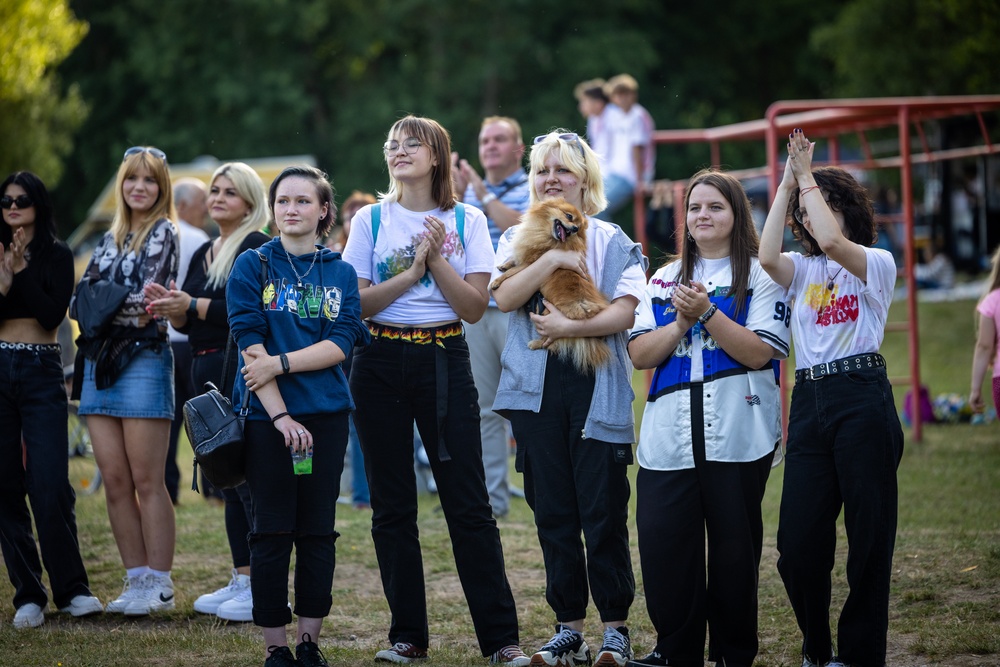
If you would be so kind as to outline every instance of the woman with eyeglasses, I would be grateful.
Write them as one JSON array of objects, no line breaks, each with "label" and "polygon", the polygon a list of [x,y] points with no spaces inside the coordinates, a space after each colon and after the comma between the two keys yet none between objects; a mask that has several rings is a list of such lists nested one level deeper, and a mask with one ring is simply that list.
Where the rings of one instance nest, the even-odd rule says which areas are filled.
[{"label": "woman with eyeglasses", "polygon": [[[603,626],[603,638],[594,664],[620,667],[633,656],[626,620],[635,592],[627,525],[630,488],[627,476],[634,439],[632,374],[626,351],[627,334],[645,287],[646,260],[638,246],[616,225],[591,217],[607,206],[597,156],[583,139],[572,133],[557,131],[535,138],[530,157],[530,204],[561,197],[587,216],[587,254],[551,249],[526,269],[503,282],[493,293],[500,310],[511,313],[494,410],[510,420],[517,446],[516,467],[524,476],[525,498],[533,511],[546,568],[546,598],[556,617],[556,634],[533,655],[531,665],[586,664],[592,657],[583,633],[590,588]],[[570,320],[547,301],[548,315],[539,315],[530,306],[543,281],[557,269],[568,269],[589,277],[611,303],[609,307],[588,320]],[[571,359],[528,348],[528,342],[541,336],[546,345],[566,337],[603,337],[611,347],[611,360],[592,375],[579,371]],[[520,226],[514,226],[502,236],[497,249],[496,267],[504,265],[512,257],[512,247]]]},{"label": "woman with eyeglasses", "polygon": [[[803,636],[803,667],[885,664],[890,580],[897,519],[897,470],[903,451],[903,437],[884,360],[879,353],[896,278],[896,266],[890,252],[872,247],[877,237],[873,208],[867,191],[848,172],[836,167],[812,168],[814,146],[798,128],[788,137],[788,159],[761,237],[759,260],[765,271],[788,292],[791,332],[795,343],[796,372],[787,431],[787,451],[777,539],[779,570]],[[847,577],[849,592],[839,618],[836,647],[832,642],[829,619],[837,518],[843,508],[848,542]],[[805,253],[781,252],[783,229],[788,220]]]},{"label": "woman with eyeglasses", "polygon": [[[22,171],[9,175],[0,186],[0,371],[0,545],[14,592],[14,624],[17,629],[42,625],[49,595],[42,581],[42,561],[48,574],[56,609],[79,617],[103,611],[100,601],[92,595],[78,545],[75,515],[75,496],[68,479],[67,401],[57,329],[65,317],[73,287],[73,256],[67,245],[58,239],[50,197],[42,181],[32,172]],[[33,514],[42,556],[40,563],[31,523]],[[25,501],[26,492],[31,505],[31,514]]]},{"label": "woman with eyeglasses", "polygon": [[[96,459],[104,480],[109,520],[126,573],[122,594],[106,606],[105,611],[137,616],[175,608],[171,570],[175,544],[174,508],[164,482],[170,423],[174,414],[173,359],[166,333],[167,320],[155,318],[146,309],[144,286],[153,283],[167,285],[177,277],[178,251],[170,177],[165,153],[154,147],[133,147],[126,151],[115,182],[116,211],[111,227],[94,251],[82,281],[109,281],[129,289],[104,338],[79,341],[83,367],[74,384],[81,387],[79,414],[86,415]],[[70,313],[79,320],[88,314],[79,311],[79,298],[74,296]]]},{"label": "woman with eyeglasses", "polygon": [[685,194],[686,236],[680,257],[672,258],[651,277],[629,343],[629,354],[636,369],[655,369],[645,405],[638,447],[637,501],[636,520],[647,610],[657,633],[654,650],[632,664],[639,666],[671,665],[700,667],[704,664],[706,625],[709,633],[708,660],[722,667],[751,667],[758,652],[758,574],[763,542],[761,504],[781,433],[779,391],[774,360],[787,356],[789,335],[782,289],[767,276],[757,262],[758,241],[748,197],[741,183],[730,174],[707,168],[690,178]]},{"label": "woman with eyeglasses", "polygon": [[[237,350],[232,346],[229,360],[224,359],[230,335],[226,296],[227,279],[237,257],[247,250],[257,248],[271,239],[260,231],[269,221],[267,193],[258,174],[243,162],[222,164],[212,175],[207,202],[209,215],[219,228],[220,236],[207,242],[195,251],[182,287],[152,283],[145,287],[150,311],[156,315],[167,318],[178,331],[188,335],[192,353],[191,382],[200,392],[207,381],[215,384],[226,397],[232,395],[233,379],[239,366]],[[247,541],[251,518],[251,500],[247,486],[243,484],[236,488],[222,490],[225,506],[225,526],[233,562],[232,576],[229,585],[195,599],[194,608],[198,613],[214,614],[227,621],[252,622],[252,595],[250,585],[250,553]]]},{"label": "woman with eyeglasses", "polygon": [[486,285],[493,265],[493,250],[483,212],[456,202],[452,183],[450,135],[438,122],[409,115],[392,124],[383,148],[390,176],[389,188],[376,204],[365,206],[355,215],[344,256],[357,269],[363,315],[374,338],[368,347],[355,351],[350,385],[357,405],[355,423],[364,453],[373,513],[372,533],[384,589],[393,618],[388,637],[392,647],[376,653],[376,661],[407,663],[427,660],[429,633],[422,560],[417,525],[417,491],[413,460],[413,429],[414,419],[427,452],[453,545],[456,564],[482,652],[492,664],[522,666],[530,662],[518,646],[518,622],[513,597],[505,573],[501,543],[487,494],[482,460],[478,401],[461,320],[478,322],[487,307]]}]

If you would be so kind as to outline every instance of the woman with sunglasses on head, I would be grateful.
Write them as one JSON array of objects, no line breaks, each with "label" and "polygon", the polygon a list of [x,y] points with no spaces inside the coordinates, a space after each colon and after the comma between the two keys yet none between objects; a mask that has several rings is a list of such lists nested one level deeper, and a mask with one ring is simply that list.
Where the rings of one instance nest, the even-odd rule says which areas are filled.
[{"label": "woman with sunglasses on head", "polygon": [[[897,519],[897,470],[903,451],[903,436],[880,348],[897,271],[890,252],[872,247],[877,237],[873,208],[867,191],[849,173],[837,167],[812,168],[814,146],[798,128],[788,137],[788,159],[761,237],[759,261],[772,279],[787,290],[796,356],[796,372],[787,432],[787,451],[777,539],[779,570],[803,636],[803,667],[856,665],[863,667],[881,667],[885,664],[890,580]],[[837,518],[843,508],[848,542],[847,579],[850,590],[839,618],[837,645],[833,649],[829,618]],[[788,220],[805,253],[781,252],[783,229]]]},{"label": "woman with sunglasses on head", "polygon": [[[171,570],[175,544],[175,512],[164,482],[170,423],[174,415],[173,356],[166,335],[166,321],[154,318],[146,309],[144,287],[150,283],[169,284],[176,277],[179,255],[169,172],[165,153],[153,147],[133,147],[126,151],[115,182],[116,211],[111,227],[94,251],[82,281],[106,281],[126,286],[129,292],[113,317],[107,337],[79,341],[83,367],[75,379],[74,393],[81,384],[79,414],[86,415],[96,459],[105,484],[108,516],[126,573],[122,594],[107,605],[105,611],[134,616],[173,609],[175,605]],[[70,312],[78,321],[89,314],[80,311],[79,298],[74,296]]]},{"label": "woman with sunglasses on head", "polygon": [[[74,493],[68,479],[67,400],[57,330],[65,315],[73,290],[73,260],[71,250],[58,238],[50,197],[42,181],[31,172],[22,171],[9,175],[0,186],[0,361],[0,545],[14,592],[15,628],[37,627],[43,623],[48,600],[31,522],[33,514],[42,556],[51,583],[53,601],[58,609],[79,617],[103,611],[100,601],[92,595],[78,545]],[[31,505],[31,514],[25,501],[26,492]]]},{"label": "woman with sunglasses on head", "polygon": [[[604,627],[602,643],[594,664],[620,667],[633,656],[626,621],[635,591],[627,526],[630,487],[627,477],[634,439],[632,373],[626,350],[627,335],[645,287],[645,259],[640,248],[618,226],[590,217],[607,206],[597,156],[585,141],[573,133],[557,131],[535,138],[530,157],[531,204],[562,197],[588,217],[586,255],[560,249],[547,251],[542,257],[492,291],[500,310],[511,313],[494,410],[510,420],[517,447],[516,467],[524,476],[525,498],[532,509],[546,566],[546,599],[556,615],[556,634],[532,656],[531,665],[584,664],[592,658],[583,634],[589,586]],[[529,307],[544,280],[557,269],[568,269],[589,277],[611,304],[591,319],[570,320],[547,301],[548,315],[539,315]],[[546,349],[530,350],[527,343],[540,336],[548,343],[566,337],[602,337],[612,347],[611,360],[592,375],[581,372],[569,358],[550,354]],[[521,226],[512,227],[500,238],[495,266],[503,266],[512,256],[512,245]]]},{"label": "woman with sunglasses on head", "polygon": [[[209,215],[219,228],[220,236],[203,244],[193,255],[182,289],[151,283],[145,289],[151,313],[167,318],[178,331],[188,335],[192,353],[191,376],[193,385],[200,392],[207,381],[215,384],[225,396],[230,396],[238,363],[237,349],[233,346],[228,360],[224,359],[230,335],[226,296],[226,282],[236,258],[249,249],[258,248],[271,239],[261,231],[268,222],[267,193],[259,176],[250,166],[240,162],[222,164],[212,175],[207,202]],[[227,586],[197,598],[194,603],[195,612],[217,615],[224,620],[245,622],[252,621],[252,595],[250,585],[250,553],[247,541],[251,518],[251,502],[248,487],[243,484],[236,488],[222,490],[225,506],[225,525],[233,562],[232,579]]]},{"label": "woman with sunglasses on head", "polygon": [[369,347],[355,351],[350,385],[357,404],[355,423],[364,453],[373,513],[372,532],[384,589],[393,616],[388,638],[393,647],[376,653],[376,661],[407,663],[426,660],[429,637],[422,559],[417,527],[417,491],[413,460],[413,429],[414,419],[426,449],[451,537],[456,564],[482,652],[492,664],[527,666],[528,660],[519,647],[515,604],[506,576],[499,534],[489,503],[482,461],[477,396],[461,320],[479,321],[488,303],[486,287],[494,256],[483,212],[456,202],[452,183],[450,135],[438,122],[408,115],[391,126],[383,149],[390,176],[389,188],[377,204],[366,206],[355,215],[344,257],[357,268],[363,313],[374,339]]},{"label": "woman with sunglasses on head", "polygon": [[637,452],[639,463],[636,518],[647,608],[656,631],[656,648],[633,665],[703,667],[706,624],[709,635],[708,659],[721,667],[750,667],[758,651],[757,620],[758,573],[764,537],[761,504],[781,432],[779,391],[774,360],[787,356],[789,335],[782,289],[763,272],[757,261],[758,241],[748,198],[740,181],[728,174],[707,168],[691,177],[685,195],[686,237],[680,257],[671,259],[651,277],[628,347],[636,369],[655,369],[645,407]]},{"label": "woman with sunglasses on head", "polygon": [[[267,198],[279,237],[237,258],[227,284],[228,315],[233,336],[245,364],[234,387],[234,409],[249,408],[245,428],[247,485],[252,499],[252,531],[249,535],[253,620],[262,630],[266,652],[265,667],[322,667],[328,665],[317,644],[323,620],[331,610],[336,548],[335,514],[348,434],[348,415],[354,407],[342,365],[355,345],[369,340],[360,318],[361,307],[355,270],[336,253],[317,244],[336,218],[332,187],[325,174],[314,167],[294,166],[284,169],[271,184]],[[294,612],[298,617],[295,657],[287,644],[286,628]],[[288,573],[293,547],[295,551],[294,608],[288,607]]]}]

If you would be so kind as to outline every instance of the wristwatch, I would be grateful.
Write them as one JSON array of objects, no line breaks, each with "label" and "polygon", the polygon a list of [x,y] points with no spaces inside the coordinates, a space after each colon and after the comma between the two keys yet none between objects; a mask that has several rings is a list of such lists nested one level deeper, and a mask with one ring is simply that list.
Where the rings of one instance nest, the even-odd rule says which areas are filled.
[{"label": "wristwatch", "polygon": [[188,307],[187,312],[189,315],[193,315],[197,318],[197,298],[192,298]]},{"label": "wristwatch", "polygon": [[490,203],[497,199],[497,195],[491,192],[489,192],[480,200],[483,207],[487,206]]},{"label": "wristwatch", "polygon": [[280,353],[279,358],[282,368],[283,375],[290,373],[290,366],[289,361],[285,353]]},{"label": "wristwatch", "polygon": [[705,313],[698,318],[698,322],[702,324],[702,325],[706,324],[709,319],[714,316],[718,309],[717,305],[713,303]]}]

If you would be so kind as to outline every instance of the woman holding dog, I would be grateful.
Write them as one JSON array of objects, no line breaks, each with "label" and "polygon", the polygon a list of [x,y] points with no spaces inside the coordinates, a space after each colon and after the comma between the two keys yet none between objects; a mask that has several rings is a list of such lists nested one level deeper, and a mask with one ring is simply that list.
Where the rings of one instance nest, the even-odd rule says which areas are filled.
[{"label": "woman holding dog", "polygon": [[[105,611],[133,616],[174,609],[175,604],[173,583],[170,576],[175,544],[175,521],[173,505],[164,482],[170,423],[174,415],[173,355],[166,337],[167,320],[154,318],[146,309],[144,286],[151,283],[168,284],[176,278],[179,253],[167,156],[158,148],[138,146],[126,149],[116,180],[116,212],[111,227],[98,245],[84,274],[84,280],[110,282],[127,288],[127,296],[112,320],[109,334],[80,344],[80,354],[85,358],[78,414],[86,416],[94,451],[105,485],[109,520],[126,573],[123,593],[107,605]],[[75,296],[70,311],[79,320],[87,320],[86,308]]]},{"label": "woman holding dog", "polygon": [[371,345],[355,352],[350,385],[357,404],[355,423],[364,453],[372,510],[372,534],[392,621],[388,637],[393,647],[377,652],[376,661],[407,663],[426,660],[429,634],[422,561],[417,526],[417,492],[413,461],[413,429],[414,419],[426,449],[451,537],[457,567],[482,652],[493,664],[523,666],[529,661],[518,646],[518,626],[515,605],[505,572],[501,543],[487,494],[482,458],[477,395],[461,320],[478,322],[487,307],[487,283],[493,264],[493,251],[484,214],[474,207],[456,204],[451,173],[450,134],[434,120],[407,115],[392,125],[383,148],[390,176],[389,188],[377,204],[366,206],[355,215],[344,256],[357,270],[363,313],[373,338]]},{"label": "woman holding dog", "polygon": [[[556,634],[533,655],[532,665],[583,664],[592,658],[583,633],[590,588],[603,624],[603,640],[594,664],[609,667],[622,665],[633,656],[626,621],[635,591],[628,541],[627,521],[630,490],[627,474],[634,438],[631,377],[625,342],[646,282],[642,250],[615,225],[589,217],[607,206],[597,155],[577,134],[556,131],[535,138],[530,157],[531,204],[562,198],[586,216],[586,253],[552,249],[492,291],[499,308],[510,315],[500,383],[494,409],[510,420],[517,445],[516,468],[524,474],[525,497],[533,512],[546,567],[546,598],[556,617]],[[547,315],[538,315],[530,305],[543,282],[557,269],[567,269],[589,277],[611,304],[591,319],[571,320],[546,301]],[[546,351],[554,340],[584,337],[603,337],[611,348],[611,359],[591,374],[579,370],[572,360]],[[497,249],[497,267],[507,264],[520,226],[514,226],[502,236]],[[544,348],[529,350],[529,342],[541,336]]]},{"label": "woman holding dog", "polygon": [[787,357],[789,333],[782,291],[764,272],[757,261],[758,242],[749,200],[738,179],[710,168],[693,175],[685,192],[686,238],[679,258],[673,258],[653,275],[646,290],[629,343],[629,353],[636,369],[655,369],[645,407],[637,452],[640,468],[637,477],[637,529],[647,608],[658,637],[653,651],[633,664],[702,667],[704,660],[706,623],[710,634],[708,660],[727,667],[750,667],[757,653],[757,587],[763,535],[761,503],[777,445],[781,436],[779,390],[774,360]]},{"label": "woman holding dog", "polygon": [[[765,271],[786,290],[792,305],[790,321],[795,342],[796,374],[788,425],[787,452],[777,540],[779,554],[778,567],[803,636],[803,667],[846,664],[879,667],[885,664],[890,576],[895,539],[898,496],[896,471],[903,452],[903,437],[883,357],[879,353],[896,277],[896,266],[890,252],[872,247],[877,238],[872,204],[866,189],[844,170],[836,167],[812,168],[814,146],[799,129],[789,135],[788,159],[761,237],[760,262]],[[839,618],[837,644],[833,650],[829,619],[837,518],[843,508],[848,542],[847,579],[850,591]],[[806,252],[781,252],[783,231],[787,220]]]}]

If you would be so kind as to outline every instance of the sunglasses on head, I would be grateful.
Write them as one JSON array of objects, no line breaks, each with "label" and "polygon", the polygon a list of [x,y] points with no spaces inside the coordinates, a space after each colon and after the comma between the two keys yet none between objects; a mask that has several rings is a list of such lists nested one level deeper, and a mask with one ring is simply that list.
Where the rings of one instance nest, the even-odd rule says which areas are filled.
[{"label": "sunglasses on head", "polygon": [[33,206],[33,200],[27,195],[20,195],[16,197],[13,197],[5,195],[0,200],[0,208],[4,209],[8,209],[12,208],[12,205],[16,205],[18,209],[25,209]]},{"label": "sunglasses on head", "polygon": [[124,161],[131,156],[141,153],[147,153],[155,158],[162,160],[163,162],[167,162],[167,156],[163,151],[157,148],[153,147],[134,146],[134,147],[129,148],[124,152],[123,161]]},{"label": "sunglasses on head", "polygon": [[[557,139],[567,142],[574,142],[579,150],[582,156],[584,156],[584,150],[578,134],[574,133],[565,133],[557,135]],[[551,135],[545,134],[547,135],[540,135],[535,137],[533,141],[534,144],[538,144],[543,142]]]}]

